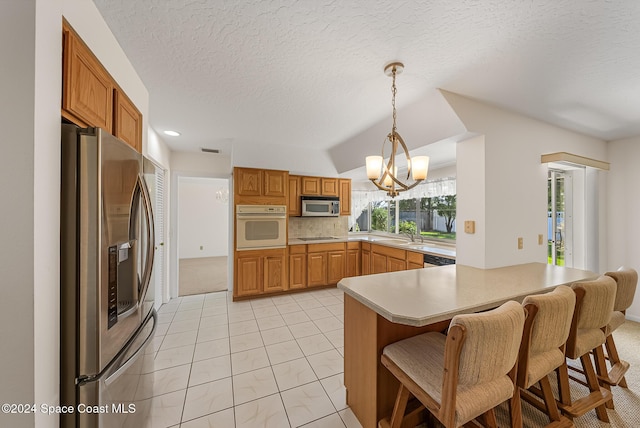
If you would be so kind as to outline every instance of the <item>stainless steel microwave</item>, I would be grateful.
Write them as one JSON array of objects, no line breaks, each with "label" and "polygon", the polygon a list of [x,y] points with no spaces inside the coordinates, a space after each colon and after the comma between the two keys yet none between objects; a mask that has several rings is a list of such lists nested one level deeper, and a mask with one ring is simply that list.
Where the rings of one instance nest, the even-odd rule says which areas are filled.
[{"label": "stainless steel microwave", "polygon": [[313,217],[332,217],[340,215],[340,203],[338,197],[320,196],[302,196],[302,216]]}]

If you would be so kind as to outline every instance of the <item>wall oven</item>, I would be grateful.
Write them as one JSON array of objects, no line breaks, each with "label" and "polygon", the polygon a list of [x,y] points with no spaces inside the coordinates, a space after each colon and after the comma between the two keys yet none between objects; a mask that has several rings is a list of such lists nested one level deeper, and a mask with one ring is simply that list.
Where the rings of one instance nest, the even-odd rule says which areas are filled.
[{"label": "wall oven", "polygon": [[340,212],[340,203],[338,197],[316,196],[302,196],[301,200],[302,202],[302,216],[327,217],[339,216]]},{"label": "wall oven", "polygon": [[236,246],[237,250],[261,249],[272,248],[285,248],[287,244],[287,217],[286,206],[282,205],[236,205],[236,228],[237,232],[236,241]]}]

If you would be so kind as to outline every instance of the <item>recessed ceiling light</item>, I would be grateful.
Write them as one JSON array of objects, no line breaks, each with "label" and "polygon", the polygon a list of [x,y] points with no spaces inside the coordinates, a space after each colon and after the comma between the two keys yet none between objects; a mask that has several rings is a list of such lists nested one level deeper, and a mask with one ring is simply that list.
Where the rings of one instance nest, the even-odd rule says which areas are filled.
[{"label": "recessed ceiling light", "polygon": [[174,136],[176,137],[181,135],[180,133],[175,131],[169,130],[165,130],[164,132],[165,134],[170,136]]}]

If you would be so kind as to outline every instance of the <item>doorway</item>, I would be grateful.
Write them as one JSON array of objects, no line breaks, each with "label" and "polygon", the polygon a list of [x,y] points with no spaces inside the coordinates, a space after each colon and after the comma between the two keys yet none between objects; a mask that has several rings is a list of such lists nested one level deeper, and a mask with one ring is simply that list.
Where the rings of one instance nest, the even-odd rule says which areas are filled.
[{"label": "doorway", "polygon": [[178,182],[178,296],[198,294],[228,290],[228,285],[229,197],[229,179],[194,177],[179,177]]},{"label": "doorway", "polygon": [[560,266],[573,267],[573,179],[571,172],[562,170],[550,169],[548,173],[548,264]]}]

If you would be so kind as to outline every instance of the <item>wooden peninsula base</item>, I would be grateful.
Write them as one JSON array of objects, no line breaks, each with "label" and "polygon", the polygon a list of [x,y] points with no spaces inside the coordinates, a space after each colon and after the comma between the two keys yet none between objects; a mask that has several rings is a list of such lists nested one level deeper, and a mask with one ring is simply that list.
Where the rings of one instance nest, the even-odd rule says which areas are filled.
[{"label": "wooden peninsula base", "polygon": [[377,421],[391,414],[399,385],[397,380],[381,363],[380,357],[385,346],[394,342],[426,332],[433,331],[442,331],[448,327],[449,321],[443,321],[421,327],[416,327],[392,323],[346,294],[344,300],[345,323],[344,342],[344,383],[347,390],[347,402],[363,427],[377,427]]},{"label": "wooden peninsula base", "polygon": [[596,279],[598,274],[588,271],[547,265],[542,263],[530,263],[521,265],[492,269],[481,269],[460,265],[454,265],[342,279],[337,286],[345,292],[344,301],[344,382],[347,392],[347,403],[364,428],[375,428],[379,420],[391,414],[399,383],[380,362],[383,348],[390,343],[428,331],[443,331],[456,314],[478,312],[496,307],[509,300],[521,301],[527,295],[548,292],[560,285],[568,285],[577,281]]}]

